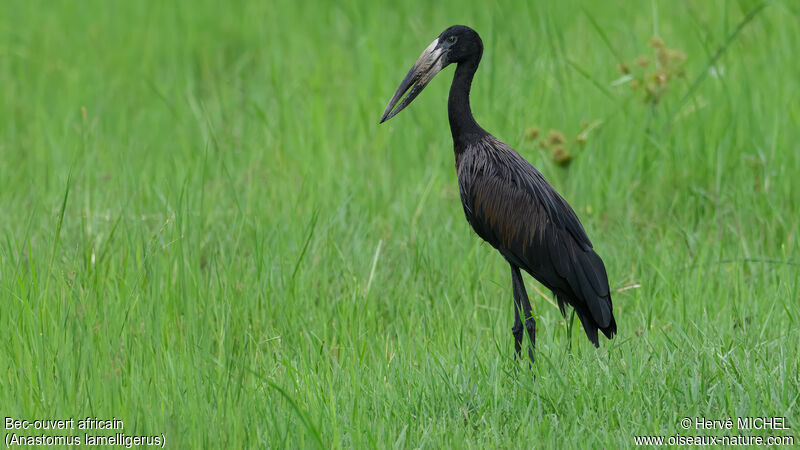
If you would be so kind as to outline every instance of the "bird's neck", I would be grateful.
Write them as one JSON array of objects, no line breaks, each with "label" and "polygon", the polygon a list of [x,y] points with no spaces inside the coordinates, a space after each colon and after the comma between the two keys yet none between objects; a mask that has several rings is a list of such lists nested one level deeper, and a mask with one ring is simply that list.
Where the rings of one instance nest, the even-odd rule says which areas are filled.
[{"label": "bird's neck", "polygon": [[458,63],[450,90],[448,105],[448,112],[451,131],[456,152],[464,149],[464,144],[476,135],[486,133],[476,122],[472,114],[469,101],[469,97],[472,81],[480,60],[480,54],[465,61]]}]

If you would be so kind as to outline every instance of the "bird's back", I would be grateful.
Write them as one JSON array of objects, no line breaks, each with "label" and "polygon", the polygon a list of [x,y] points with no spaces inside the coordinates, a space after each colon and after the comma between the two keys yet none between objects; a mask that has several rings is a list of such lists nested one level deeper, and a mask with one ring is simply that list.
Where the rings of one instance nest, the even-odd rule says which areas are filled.
[{"label": "bird's back", "polygon": [[506,144],[487,133],[462,146],[456,145],[456,164],[460,194],[466,217],[477,234],[497,249],[510,262],[524,269],[544,285],[555,293],[563,314],[565,302],[574,307],[590,340],[598,346],[597,329],[609,337],[617,332],[605,267],[593,247],[574,211],[567,203],[532,165]]}]

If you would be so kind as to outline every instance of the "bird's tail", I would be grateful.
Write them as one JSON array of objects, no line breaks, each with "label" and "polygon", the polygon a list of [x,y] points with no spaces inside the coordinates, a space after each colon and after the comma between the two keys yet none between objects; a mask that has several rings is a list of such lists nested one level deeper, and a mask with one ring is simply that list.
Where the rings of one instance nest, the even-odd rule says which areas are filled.
[{"label": "bird's tail", "polygon": [[573,304],[585,330],[588,338],[595,346],[599,348],[598,335],[598,328],[609,340],[617,332],[607,274],[602,260],[591,248],[583,252],[577,252],[576,259],[573,269],[574,273],[573,288],[578,300]]},{"label": "bird's tail", "polygon": [[[594,318],[589,310],[585,306],[564,300],[559,295],[558,302],[562,314],[565,314],[564,304],[572,304],[588,338],[595,347],[599,348],[598,330],[602,332],[607,338],[611,339],[617,332],[617,327],[615,319],[612,312],[608,325],[604,327],[600,326]],[[611,304],[610,296],[607,300],[609,305]]]},{"label": "bird's tail", "polygon": [[582,312],[575,310],[582,324],[588,338],[595,346],[599,348],[598,329],[608,338],[611,339],[617,332],[617,326],[615,320],[612,315],[609,325],[605,327],[600,327],[586,311]]}]

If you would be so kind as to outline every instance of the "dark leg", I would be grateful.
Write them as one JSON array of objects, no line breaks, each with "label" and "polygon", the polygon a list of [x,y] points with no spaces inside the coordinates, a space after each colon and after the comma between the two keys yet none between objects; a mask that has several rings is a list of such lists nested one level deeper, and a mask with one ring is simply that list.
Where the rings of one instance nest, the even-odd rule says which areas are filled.
[{"label": "dark leg", "polygon": [[519,309],[516,305],[516,297],[515,299],[515,306],[514,310],[515,314],[515,319],[514,324],[512,328],[512,332],[514,336],[515,340],[515,351],[516,357],[519,357],[521,353],[522,340],[523,336],[523,326],[520,317],[519,313]]},{"label": "dark leg", "polygon": [[532,312],[531,306],[524,286],[519,267],[511,263],[513,293],[515,308],[515,322],[512,329],[515,339],[515,350],[517,355],[520,355],[522,344],[523,331],[521,318],[524,318],[525,328],[527,330],[531,345],[529,352],[530,363],[534,363],[534,359],[533,348],[535,348],[535,321]]}]

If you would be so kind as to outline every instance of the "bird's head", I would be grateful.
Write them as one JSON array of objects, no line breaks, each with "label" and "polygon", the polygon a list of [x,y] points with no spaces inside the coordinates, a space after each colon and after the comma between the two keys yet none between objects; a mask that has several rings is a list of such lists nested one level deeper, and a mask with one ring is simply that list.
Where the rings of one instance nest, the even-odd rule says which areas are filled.
[{"label": "bird's head", "polygon": [[[483,48],[482,41],[476,32],[467,26],[454,25],[444,31],[425,49],[399,86],[389,102],[381,118],[380,123],[392,118],[414,100],[435,75],[450,64],[463,62],[476,57],[480,58]],[[410,90],[409,94],[403,99],[403,95]]]}]

